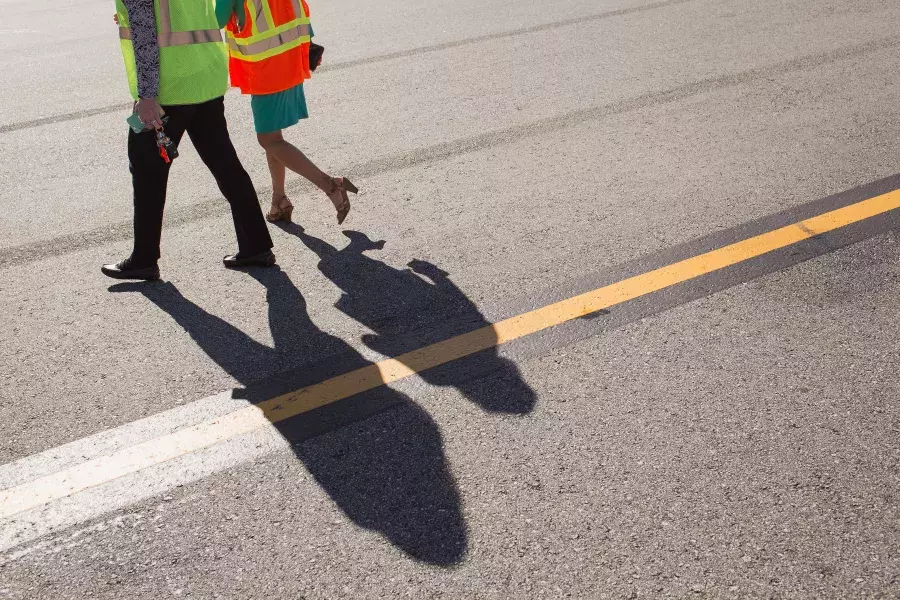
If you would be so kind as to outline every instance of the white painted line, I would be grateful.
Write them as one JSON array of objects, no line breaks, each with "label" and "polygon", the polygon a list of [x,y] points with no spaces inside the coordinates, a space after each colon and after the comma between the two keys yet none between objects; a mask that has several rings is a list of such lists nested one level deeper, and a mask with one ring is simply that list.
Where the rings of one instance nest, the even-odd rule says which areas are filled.
[{"label": "white painted line", "polygon": [[99,457],[111,455],[121,450],[230,413],[249,406],[248,401],[231,398],[233,392],[224,392],[109,430],[0,466],[0,491],[21,485]]},{"label": "white painted line", "polygon": [[0,565],[28,553],[28,549],[22,547],[42,537],[94,519],[164,493],[172,488],[190,483],[259,458],[279,450],[289,449],[290,445],[272,425],[233,438],[225,442],[193,453],[182,455],[170,461],[155,465],[47,504],[43,504],[0,521],[0,554],[18,549],[12,556],[0,557]]}]

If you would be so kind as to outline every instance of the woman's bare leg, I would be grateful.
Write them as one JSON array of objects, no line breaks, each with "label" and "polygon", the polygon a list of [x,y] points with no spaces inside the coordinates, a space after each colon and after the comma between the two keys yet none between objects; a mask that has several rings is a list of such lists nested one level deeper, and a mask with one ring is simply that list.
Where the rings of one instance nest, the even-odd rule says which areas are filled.
[{"label": "woman's bare leg", "polygon": [[291,215],[293,211],[293,206],[285,191],[286,167],[280,161],[267,151],[266,156],[272,182],[272,194],[271,205],[266,217],[271,222],[275,222],[283,220],[291,220]]},{"label": "woman's bare leg", "polygon": [[285,185],[286,175],[286,166],[278,160],[272,153],[266,151],[266,156],[271,176],[272,184],[273,205],[282,198],[286,197]]},{"label": "woman's bare leg", "polygon": [[[276,188],[276,175],[281,175],[280,190],[284,190],[284,168],[290,169],[310,181],[326,194],[337,212],[337,217],[339,225],[343,222],[350,210],[350,204],[346,192],[358,193],[354,186],[343,178],[333,178],[320,169],[297,148],[284,139],[281,130],[275,132],[257,135],[260,145],[265,149],[273,177],[273,195]],[[281,170],[273,169],[273,162],[281,165]],[[285,205],[290,205],[288,200]],[[275,201],[273,197],[273,208]],[[285,203],[285,199],[280,202]]]},{"label": "woman's bare leg", "polygon": [[270,163],[271,170],[272,158],[285,167],[307,179],[327,194],[334,188],[331,177],[320,169],[297,148],[284,139],[281,131],[263,134],[256,134],[260,145],[266,150]]}]

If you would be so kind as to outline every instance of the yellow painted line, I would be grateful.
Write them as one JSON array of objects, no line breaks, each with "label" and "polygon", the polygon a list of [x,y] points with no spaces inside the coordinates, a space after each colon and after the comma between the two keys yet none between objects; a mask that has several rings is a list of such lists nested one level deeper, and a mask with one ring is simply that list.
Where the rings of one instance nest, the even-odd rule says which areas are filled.
[{"label": "yellow painted line", "polygon": [[352,396],[479,352],[758,257],[808,239],[900,208],[899,190],[869,199],[762,234],[499,322],[493,325],[370,365],[209,421],[83,463],[0,492],[0,520],[222,442]]}]

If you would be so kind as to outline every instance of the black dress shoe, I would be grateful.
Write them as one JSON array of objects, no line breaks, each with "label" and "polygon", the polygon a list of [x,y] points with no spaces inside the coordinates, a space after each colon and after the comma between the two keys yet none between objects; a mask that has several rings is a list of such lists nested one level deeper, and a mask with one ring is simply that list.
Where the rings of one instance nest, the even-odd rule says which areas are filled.
[{"label": "black dress shoe", "polygon": [[150,266],[137,268],[132,267],[130,259],[126,259],[118,263],[103,265],[101,268],[102,273],[111,278],[123,280],[137,280],[152,281],[160,279],[160,271],[158,265],[154,264]]},{"label": "black dress shoe", "polygon": [[267,250],[258,254],[247,256],[243,256],[239,253],[235,255],[227,256],[223,258],[223,264],[228,268],[259,267],[269,267],[275,265],[277,259],[271,250]]}]

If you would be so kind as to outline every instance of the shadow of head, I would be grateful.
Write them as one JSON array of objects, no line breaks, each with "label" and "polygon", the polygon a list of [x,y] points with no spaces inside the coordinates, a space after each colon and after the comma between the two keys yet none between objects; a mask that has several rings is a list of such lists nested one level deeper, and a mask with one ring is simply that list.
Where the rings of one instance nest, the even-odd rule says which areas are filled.
[{"label": "shadow of head", "polygon": [[467,530],[456,485],[445,459],[441,437],[437,425],[426,412],[401,394],[387,387],[355,398],[349,402],[380,402],[397,403],[394,407],[370,418],[296,444],[294,452],[342,511],[358,526],[378,532],[392,544],[416,560],[436,566],[448,567],[460,563],[467,552]]}]

